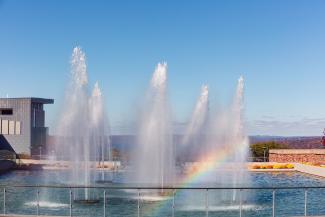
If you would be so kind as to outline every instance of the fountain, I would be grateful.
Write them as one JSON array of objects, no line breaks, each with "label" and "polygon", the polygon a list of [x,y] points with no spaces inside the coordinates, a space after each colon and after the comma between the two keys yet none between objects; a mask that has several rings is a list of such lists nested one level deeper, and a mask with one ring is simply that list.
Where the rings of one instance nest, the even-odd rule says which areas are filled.
[{"label": "fountain", "polygon": [[133,159],[135,171],[132,178],[137,185],[149,185],[163,188],[164,187],[174,185],[175,172],[174,149],[173,147],[171,117],[167,94],[167,63],[158,63],[151,80],[149,89],[146,96],[144,107],[140,116],[137,137],[137,144],[134,153],[134,157]]},{"label": "fountain", "polygon": [[[209,154],[207,161],[213,160],[216,165],[214,170],[210,171],[210,175],[207,181],[211,182],[212,180],[220,187],[237,187],[247,185],[249,184],[249,178],[246,165],[249,147],[248,139],[244,132],[243,117],[243,111],[244,107],[243,103],[244,83],[243,77],[239,77],[237,87],[232,103],[229,108],[219,111],[212,121],[211,119],[209,136],[207,145],[208,147],[208,153],[214,153],[214,155]],[[237,194],[237,190],[234,190],[231,194],[227,191],[224,191],[220,199],[224,201],[231,201],[236,202],[239,198]]]},{"label": "fountain", "polygon": [[[220,109],[212,116],[208,114],[208,89],[203,87],[201,95],[196,105],[191,118],[184,135],[182,142],[183,145],[191,145],[185,149],[190,149],[192,163],[188,167],[189,173],[193,173],[193,167],[195,173],[202,175],[191,181],[190,185],[198,186],[227,187],[241,187],[249,184],[249,178],[246,166],[247,157],[249,148],[248,138],[245,134],[243,124],[243,99],[244,81],[242,76],[238,81],[236,92],[230,106],[224,110]],[[248,194],[239,195],[237,190],[230,191],[224,190],[220,190],[217,197],[213,197],[209,196],[209,200],[210,206],[214,206],[219,207],[226,203],[235,204],[239,202],[240,196],[244,201]],[[185,196],[184,205],[185,207],[198,205],[203,202],[206,195],[202,194],[189,194]],[[191,153],[191,147],[195,152],[196,154]],[[189,152],[183,152],[186,154]]]},{"label": "fountain", "polygon": [[[208,117],[208,97],[209,93],[207,85],[203,85],[201,89],[201,93],[198,99],[191,117],[190,121],[187,126],[183,137],[180,144],[182,149],[180,154],[183,162],[186,161],[193,161],[196,157],[201,155],[206,152],[206,147],[202,144],[205,144],[206,136],[207,125]],[[194,149],[188,148],[190,147],[197,147]]]},{"label": "fountain", "polygon": [[[219,187],[236,187],[249,181],[245,166],[248,149],[248,141],[243,129],[243,96],[244,82],[242,77],[239,78],[235,96],[229,108],[217,112],[212,117],[209,113],[209,92],[207,84],[202,86],[201,93],[194,108],[191,118],[180,143],[183,149],[182,155],[186,156],[186,160],[204,167],[213,168],[206,172],[204,177],[199,178],[192,183],[206,186],[212,184]],[[85,55],[80,48],[76,47],[73,51],[71,64],[72,68],[72,77],[66,97],[65,106],[59,127],[60,143],[66,152],[72,169],[70,184],[87,186],[95,182],[96,176],[93,169],[97,167],[97,161],[101,161],[100,183],[110,181],[111,177],[105,177],[104,168],[105,159],[110,159],[109,129],[102,94],[97,82],[95,85],[91,95],[88,90],[88,77],[86,68]],[[175,157],[174,153],[171,110],[169,104],[167,90],[167,63],[159,63],[156,68],[151,79],[149,87],[144,100],[144,105],[139,116],[137,129],[136,143],[132,158],[133,171],[127,179],[139,186],[152,186],[161,188],[161,191],[146,191],[147,196],[168,196],[170,192],[162,190],[166,187],[173,186],[182,179],[182,175],[176,175]],[[88,188],[74,193],[78,201],[89,203],[96,202]],[[237,190],[231,193],[225,192],[214,202],[227,201],[238,201]],[[223,159],[218,158],[221,152],[225,154]]]},{"label": "fountain", "polygon": [[[110,148],[108,130],[102,95],[98,83],[96,83],[91,97],[88,90],[88,79],[85,54],[80,47],[74,47],[71,61],[71,78],[65,98],[64,107],[58,127],[58,134],[60,138],[56,147],[56,160],[60,156],[64,156],[69,162],[70,167],[72,170],[68,183],[72,185],[88,186],[95,181],[94,169],[96,169],[97,163],[101,158],[103,164],[106,157],[110,161]],[[82,191],[75,191],[74,196],[75,200],[84,203],[93,203],[98,201],[93,198],[89,189],[86,188]],[[101,177],[104,178],[104,173]]]},{"label": "fountain", "polygon": [[104,170],[105,166],[105,160],[112,160],[111,151],[111,146],[109,138],[109,128],[108,119],[106,116],[103,97],[99,85],[96,81],[90,100],[90,118],[91,134],[92,136],[91,141],[93,142],[95,150],[97,150],[96,156],[96,160],[100,161],[100,165],[98,165],[101,169],[101,176],[99,180],[102,182],[112,182],[112,175],[106,179]]}]

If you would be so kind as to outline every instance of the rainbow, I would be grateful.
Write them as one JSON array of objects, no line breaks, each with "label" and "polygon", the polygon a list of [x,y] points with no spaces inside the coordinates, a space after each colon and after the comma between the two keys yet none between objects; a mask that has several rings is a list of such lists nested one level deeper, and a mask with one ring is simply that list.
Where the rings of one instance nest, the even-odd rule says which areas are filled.
[{"label": "rainbow", "polygon": [[[197,161],[195,161],[199,163],[194,163],[194,167],[189,171],[185,178],[180,181],[179,187],[187,187],[194,183],[196,183],[201,180],[213,170],[220,168],[225,165],[228,161],[230,156],[232,156],[234,152],[238,152],[243,151],[243,145],[233,146],[224,147],[208,154],[205,154],[199,157]],[[160,202],[151,210],[152,216],[159,216],[162,210],[166,210],[168,205],[169,200],[165,200]],[[180,192],[182,190],[178,190],[174,193]]]}]

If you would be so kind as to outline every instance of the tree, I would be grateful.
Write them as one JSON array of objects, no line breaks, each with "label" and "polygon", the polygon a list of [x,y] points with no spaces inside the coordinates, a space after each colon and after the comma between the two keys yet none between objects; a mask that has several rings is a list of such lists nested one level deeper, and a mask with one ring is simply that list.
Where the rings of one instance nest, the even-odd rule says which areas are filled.
[{"label": "tree", "polygon": [[279,143],[273,142],[275,141],[271,141],[269,142],[261,142],[253,144],[250,145],[250,149],[252,156],[252,157],[257,158],[263,158],[264,156],[264,151],[266,158],[269,154],[269,150],[272,149],[287,149],[289,148],[287,145]]}]

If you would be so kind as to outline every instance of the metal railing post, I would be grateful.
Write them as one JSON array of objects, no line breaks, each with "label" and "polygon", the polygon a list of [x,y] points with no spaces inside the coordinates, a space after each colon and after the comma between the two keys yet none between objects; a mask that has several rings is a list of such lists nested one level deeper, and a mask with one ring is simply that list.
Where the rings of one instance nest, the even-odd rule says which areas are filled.
[{"label": "metal railing post", "polygon": [[104,205],[103,216],[106,217],[106,190],[104,190],[104,202],[103,200],[104,204],[103,202]]},{"label": "metal railing post", "polygon": [[140,217],[140,189],[138,189],[138,198],[137,211],[137,216]]},{"label": "metal railing post", "polygon": [[172,207],[172,217],[176,216],[175,215],[175,196],[176,192],[175,194],[175,189],[173,190],[173,194]]},{"label": "metal railing post", "polygon": [[39,216],[39,193],[40,193],[38,188],[37,191],[37,216]]},{"label": "metal railing post", "polygon": [[206,189],[206,197],[205,201],[206,205],[205,203],[206,213],[206,217],[210,216],[209,215],[209,206],[208,193],[208,189]]},{"label": "metal railing post", "polygon": [[5,216],[6,212],[6,188],[4,188],[3,191],[3,213]]},{"label": "metal railing post", "polygon": [[305,192],[304,199],[304,216],[307,216],[307,192],[308,194],[307,189],[305,189],[304,194]]},{"label": "metal railing post", "polygon": [[70,188],[70,217],[72,217],[72,198],[73,194],[72,196],[72,191]]},{"label": "metal railing post", "polygon": [[275,191],[273,188],[272,197],[272,216],[275,217]]},{"label": "metal railing post", "polygon": [[240,189],[239,196],[239,201],[240,205],[239,203],[240,214],[239,212],[240,215],[238,216],[242,217],[242,189]]}]

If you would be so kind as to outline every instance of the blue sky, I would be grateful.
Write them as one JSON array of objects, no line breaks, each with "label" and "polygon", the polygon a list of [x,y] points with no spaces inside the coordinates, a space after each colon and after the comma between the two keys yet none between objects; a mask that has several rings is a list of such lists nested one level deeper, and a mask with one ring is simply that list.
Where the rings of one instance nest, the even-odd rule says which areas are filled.
[{"label": "blue sky", "polygon": [[137,108],[156,64],[160,61],[167,61],[169,66],[169,92],[176,123],[186,122],[197,98],[202,84],[206,83],[210,86],[211,102],[227,103],[232,95],[239,75],[244,75],[246,82],[246,109],[247,129],[250,134],[285,135],[320,135],[325,124],[325,1],[273,0],[240,1],[156,0],[66,1],[60,0],[36,1],[0,0],[0,96],[20,97],[25,96],[50,97],[56,100],[55,105],[47,106],[47,124],[53,128],[60,108],[70,69],[69,62],[71,53],[74,46],[80,45],[86,53],[91,86],[97,79],[103,90],[112,127],[113,133],[125,133],[133,119]]}]

